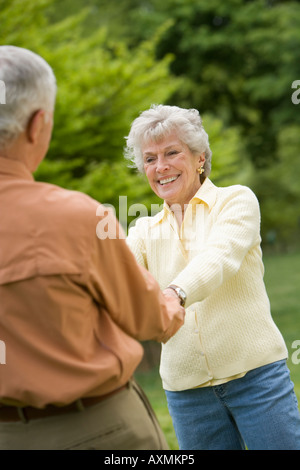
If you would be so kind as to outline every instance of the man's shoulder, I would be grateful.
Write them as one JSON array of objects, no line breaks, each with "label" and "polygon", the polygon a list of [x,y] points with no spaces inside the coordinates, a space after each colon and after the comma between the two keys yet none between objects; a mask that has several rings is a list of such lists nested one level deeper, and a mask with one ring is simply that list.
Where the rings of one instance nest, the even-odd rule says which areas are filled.
[{"label": "man's shoulder", "polygon": [[79,214],[81,210],[82,212],[90,211],[95,212],[100,203],[98,202],[90,196],[82,192],[61,187],[53,184],[41,182],[36,182],[36,187],[39,198],[39,201],[45,210],[55,209],[59,213],[77,212]]}]

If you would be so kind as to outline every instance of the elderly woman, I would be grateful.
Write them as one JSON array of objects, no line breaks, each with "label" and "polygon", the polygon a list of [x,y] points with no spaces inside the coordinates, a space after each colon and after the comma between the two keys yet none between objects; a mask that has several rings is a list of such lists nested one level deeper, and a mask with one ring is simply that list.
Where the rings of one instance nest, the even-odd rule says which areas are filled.
[{"label": "elderly woman", "polygon": [[273,321],[263,278],[264,271],[260,243],[260,213],[257,199],[249,188],[239,185],[221,188],[215,186],[209,178],[212,152],[198,110],[159,105],[143,112],[133,123],[127,140],[126,157],[131,159],[137,168],[145,174],[154,193],[164,200],[163,210],[153,217],[140,217],[128,235],[128,243],[140,264],[146,267],[156,278],[164,291],[179,297],[186,310],[185,325],[162,348],[160,372],[180,449],[300,449],[300,419],[295,395],[286,362],[287,349],[281,334]]}]

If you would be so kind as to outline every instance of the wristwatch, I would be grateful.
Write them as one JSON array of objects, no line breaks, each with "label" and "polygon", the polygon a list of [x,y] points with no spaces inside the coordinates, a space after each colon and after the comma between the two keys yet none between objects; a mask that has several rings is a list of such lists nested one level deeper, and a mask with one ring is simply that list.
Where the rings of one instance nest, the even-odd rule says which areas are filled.
[{"label": "wristwatch", "polygon": [[185,307],[184,306],[186,302],[186,299],[187,297],[184,291],[179,287],[175,285],[169,285],[168,288],[170,288],[174,290],[178,296],[179,297],[181,306]]}]

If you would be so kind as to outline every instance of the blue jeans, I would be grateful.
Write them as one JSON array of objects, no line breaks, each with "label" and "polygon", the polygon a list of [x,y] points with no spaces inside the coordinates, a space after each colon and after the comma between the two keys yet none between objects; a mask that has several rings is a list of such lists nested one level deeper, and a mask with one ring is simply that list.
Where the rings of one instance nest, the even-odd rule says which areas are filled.
[{"label": "blue jeans", "polygon": [[255,369],[249,372],[242,378],[231,381],[222,385],[192,389],[184,391],[174,392],[166,391],[168,406],[180,449],[189,450],[241,450],[247,448],[251,450],[300,450],[300,416],[293,384],[290,379],[290,373],[285,361],[280,361]]}]

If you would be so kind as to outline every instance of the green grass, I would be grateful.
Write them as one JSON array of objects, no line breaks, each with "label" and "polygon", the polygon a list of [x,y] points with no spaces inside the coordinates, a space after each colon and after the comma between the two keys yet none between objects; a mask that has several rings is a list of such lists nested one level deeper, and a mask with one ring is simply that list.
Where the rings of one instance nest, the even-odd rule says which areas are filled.
[{"label": "green grass", "polygon": [[[297,351],[291,347],[295,340],[300,340],[300,253],[292,253],[290,254],[269,256],[264,258],[265,270],[265,282],[268,294],[270,299],[272,315],[284,338],[289,352],[288,366],[291,372],[291,377],[295,385],[295,391],[300,404],[300,364],[294,364],[292,360],[293,356]],[[300,360],[300,353],[298,357]]]},{"label": "green grass", "polygon": [[[289,352],[288,366],[291,372],[291,377],[295,385],[295,391],[300,404],[300,364],[293,364],[292,357],[297,353],[297,349],[299,349],[298,359],[300,359],[300,347],[293,349],[292,345],[295,340],[300,340],[300,253],[292,253],[294,254],[272,255],[264,256],[265,274],[265,282],[271,305],[272,315],[284,338]],[[170,416],[168,412],[167,404],[165,394],[162,388],[158,367],[148,372],[140,372],[136,374],[136,378],[145,391],[156,413],[169,445],[172,450],[178,449],[178,445]]]}]

